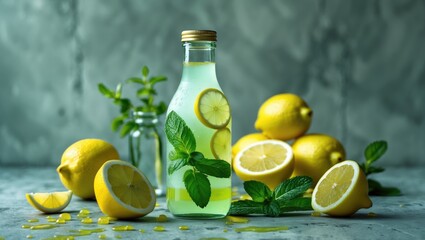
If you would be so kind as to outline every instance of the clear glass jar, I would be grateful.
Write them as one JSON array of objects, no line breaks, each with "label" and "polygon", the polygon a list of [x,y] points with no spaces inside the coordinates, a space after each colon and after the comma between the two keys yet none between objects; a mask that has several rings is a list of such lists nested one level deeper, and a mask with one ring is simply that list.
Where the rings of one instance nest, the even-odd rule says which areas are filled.
[{"label": "clear glass jar", "polygon": [[159,121],[156,112],[149,112],[137,111],[131,113],[133,119],[138,126],[137,130],[132,130],[128,136],[129,144],[129,156],[131,163],[142,171],[154,187],[157,196],[161,196],[165,194],[165,188],[163,184],[163,181],[165,174],[163,167],[162,148],[162,138],[158,131],[159,125]]}]

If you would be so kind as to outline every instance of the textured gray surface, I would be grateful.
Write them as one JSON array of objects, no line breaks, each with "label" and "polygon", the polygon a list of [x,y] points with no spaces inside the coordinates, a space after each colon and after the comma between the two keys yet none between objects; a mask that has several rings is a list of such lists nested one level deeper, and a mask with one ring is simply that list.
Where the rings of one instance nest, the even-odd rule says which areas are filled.
[{"label": "textured gray surface", "polygon": [[[82,201],[75,196],[65,211],[71,213],[73,220],[54,229],[46,230],[28,230],[20,227],[30,219],[39,219],[39,224],[47,222],[46,216],[33,209],[25,200],[25,192],[63,190],[54,168],[12,168],[8,167],[0,171],[0,235],[8,239],[24,239],[28,235],[33,235],[34,239],[42,239],[56,235],[68,235],[70,229],[105,228],[104,234],[110,239],[115,239],[115,235],[120,235],[125,239],[199,239],[209,237],[220,237],[226,239],[425,239],[425,233],[423,227],[425,220],[425,189],[423,184],[416,184],[424,181],[424,167],[414,168],[390,168],[378,178],[384,185],[396,186],[402,189],[404,195],[399,197],[372,197],[373,207],[369,209],[362,209],[350,218],[312,217],[310,211],[290,214],[278,218],[256,217],[249,217],[249,222],[244,224],[225,225],[225,219],[213,220],[186,220],[174,218],[166,209],[165,198],[158,199],[159,206],[149,215],[134,221],[117,221],[110,225],[82,224],[76,217],[80,209],[87,208],[92,212],[91,216],[95,221],[102,215],[95,201]],[[266,233],[254,233],[250,232],[238,233],[234,229],[248,226],[287,226],[289,230]],[[115,232],[111,228],[119,225],[131,225],[137,230],[142,229],[146,230],[143,234],[138,231],[122,232]],[[155,218],[161,214],[167,215],[170,221],[163,223],[157,223]],[[166,232],[154,232],[153,228],[159,225],[165,226]],[[189,231],[182,231],[177,228],[183,225],[191,227]],[[98,239],[97,233],[87,237],[81,237],[81,239]],[[234,178],[235,186],[240,186],[240,182]],[[375,218],[367,215],[371,212],[376,213]],[[58,214],[51,215],[57,218]],[[228,232],[223,232],[226,228]]]},{"label": "textured gray surface", "polygon": [[130,0],[122,1],[34,0],[0,0],[0,165],[14,164],[57,165],[63,150],[77,139],[95,137],[107,140],[117,146],[122,155],[126,157],[126,142],[110,131],[109,123],[119,110],[97,92],[97,83],[102,82],[112,86],[129,77],[137,75],[141,66],[147,63],[154,73],[167,75],[170,81],[159,89],[162,100],[169,102],[178,84],[181,72],[182,51],[179,40],[180,32],[185,29],[216,29],[219,35],[217,58],[219,80],[233,107],[233,120],[234,140],[255,130],[253,126],[259,106],[267,98],[282,91],[300,94],[314,110],[314,119],[310,132],[328,133],[340,139],[347,149],[348,158],[359,159],[366,144],[373,140],[384,139],[389,141],[389,152],[383,165],[425,165],[425,148],[425,93],[425,2],[420,0],[405,1],[401,0],[377,1],[360,0],[338,1],[260,1],[256,0],[214,1],[180,1]]}]

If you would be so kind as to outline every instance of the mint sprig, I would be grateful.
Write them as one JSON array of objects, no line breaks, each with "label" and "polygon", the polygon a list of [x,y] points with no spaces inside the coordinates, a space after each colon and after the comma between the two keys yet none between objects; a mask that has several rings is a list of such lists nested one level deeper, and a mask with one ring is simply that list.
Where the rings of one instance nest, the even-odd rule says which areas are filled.
[{"label": "mint sprig", "polygon": [[303,197],[304,192],[311,187],[312,179],[306,176],[299,176],[286,180],[276,187],[274,191],[270,190],[271,189],[262,182],[254,181],[248,181],[244,182],[244,188],[247,194],[251,196],[252,200],[243,200],[232,202],[229,213],[231,215],[240,215],[261,214],[273,217],[279,216],[286,212],[312,210],[311,203],[311,198],[307,198]]},{"label": "mint sprig", "polygon": [[[131,116],[131,111],[136,112],[140,111],[143,112],[154,112],[158,116],[164,114],[168,106],[163,101],[155,102],[155,97],[158,93],[155,89],[156,84],[167,80],[166,76],[155,76],[149,77],[149,69],[147,66],[143,66],[141,70],[141,78],[137,77],[132,77],[128,79],[123,83],[118,83],[114,90],[109,88],[102,83],[98,83],[98,89],[101,94],[107,98],[112,99],[114,104],[118,105],[120,109],[120,115],[114,118],[111,124],[112,131],[116,131],[120,130],[120,136],[123,137],[127,136],[132,130],[136,130],[139,126]],[[128,98],[122,96],[123,87],[127,84],[135,84],[140,87],[136,91],[136,98],[141,101],[141,104],[134,103]]]},{"label": "mint sprig", "polygon": [[388,147],[387,141],[379,140],[381,141],[376,141],[371,143],[366,147],[364,152],[365,162],[360,164],[359,165],[364,172],[368,179],[369,191],[369,195],[384,196],[397,196],[401,195],[401,191],[397,188],[393,187],[386,187],[382,186],[382,184],[375,180],[369,178],[369,175],[372,174],[379,173],[385,171],[385,169],[381,167],[377,167],[373,165],[374,163],[384,155]]},{"label": "mint sprig", "polygon": [[165,124],[165,132],[168,140],[174,148],[169,154],[168,158],[172,161],[168,168],[168,174],[172,175],[175,171],[179,170],[185,166],[190,166],[191,168],[186,170],[183,177],[183,181],[187,190],[189,195],[196,205],[202,208],[206,207],[208,205],[211,195],[211,186],[208,177],[209,176],[220,178],[229,178],[231,175],[231,168],[229,163],[220,159],[208,159],[200,152],[195,151],[196,149],[196,140],[193,133],[182,118],[175,112],[171,111],[167,117]]}]

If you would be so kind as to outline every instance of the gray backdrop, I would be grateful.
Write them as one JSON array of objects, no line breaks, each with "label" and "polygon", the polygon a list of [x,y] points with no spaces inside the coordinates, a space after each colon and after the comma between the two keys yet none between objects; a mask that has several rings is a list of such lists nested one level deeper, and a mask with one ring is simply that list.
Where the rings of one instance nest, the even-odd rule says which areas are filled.
[{"label": "gray backdrop", "polygon": [[169,83],[159,85],[160,99],[169,102],[179,82],[183,52],[180,43],[180,32],[185,29],[213,29],[218,31],[217,70],[219,80],[233,108],[233,135],[234,141],[243,135],[255,131],[253,126],[260,104],[274,94],[289,92],[301,95],[314,110],[313,124],[309,132],[327,133],[340,139],[346,147],[348,158],[357,160],[362,158],[363,149],[371,140],[384,139],[389,142],[389,150],[380,165],[425,165],[425,46],[425,1],[390,0],[304,1],[219,0],[215,1],[101,0],[0,0],[0,165],[57,165],[65,148],[78,139],[91,137],[102,138],[114,144],[125,159],[127,155],[126,141],[110,131],[110,121],[118,112],[117,107],[97,93],[97,85],[100,81],[113,86],[131,76],[137,76],[142,65],[147,64],[153,73],[168,75]]}]

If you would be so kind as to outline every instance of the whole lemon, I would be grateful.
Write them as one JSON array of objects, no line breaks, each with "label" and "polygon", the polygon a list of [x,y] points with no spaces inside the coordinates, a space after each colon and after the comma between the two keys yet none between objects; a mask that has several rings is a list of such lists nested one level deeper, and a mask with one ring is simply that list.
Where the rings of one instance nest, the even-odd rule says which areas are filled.
[{"label": "whole lemon", "polygon": [[113,145],[101,139],[84,139],[74,143],[65,150],[62,156],[60,165],[57,169],[60,179],[65,187],[70,190],[76,195],[84,199],[95,198],[94,189],[94,179],[97,172],[106,161],[114,159],[119,159],[119,154]]},{"label": "whole lemon", "polygon": [[295,140],[292,146],[295,161],[295,165],[293,173],[293,176],[310,176],[313,180],[313,186],[315,185],[326,171],[334,165],[344,160],[345,160],[345,150],[342,144],[338,140],[331,136],[323,134],[307,134]]},{"label": "whole lemon", "polygon": [[312,116],[313,112],[302,98],[297,95],[288,93],[276,95],[266,100],[259,109],[257,119],[255,123],[255,128],[261,131],[266,137],[273,139],[277,139],[285,141],[288,140],[293,139],[302,135],[308,130],[311,124]]},{"label": "whole lemon", "polygon": [[233,158],[243,149],[252,143],[259,142],[257,141],[267,140],[268,138],[262,134],[260,133],[250,133],[252,134],[248,134],[240,138],[232,147],[232,158]]}]

